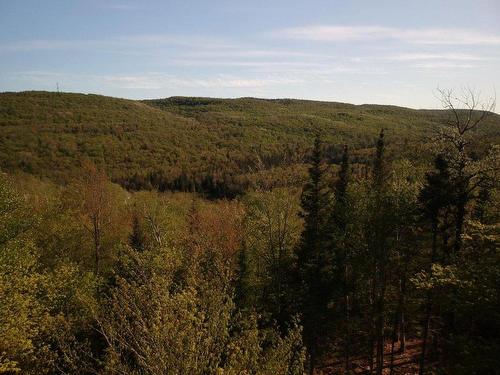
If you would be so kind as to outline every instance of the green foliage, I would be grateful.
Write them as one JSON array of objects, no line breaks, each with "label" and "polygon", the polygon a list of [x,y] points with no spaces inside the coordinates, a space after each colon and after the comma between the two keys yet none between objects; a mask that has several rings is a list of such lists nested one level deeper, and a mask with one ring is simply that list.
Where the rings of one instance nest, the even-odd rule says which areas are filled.
[{"label": "green foliage", "polygon": [[301,209],[300,213],[304,220],[304,225],[297,254],[297,267],[298,305],[304,325],[304,341],[307,347],[310,357],[309,361],[310,373],[316,364],[319,356],[322,342],[327,338],[325,331],[328,313],[327,309],[330,296],[329,286],[330,258],[326,244],[325,230],[328,216],[329,199],[325,175],[325,168],[323,160],[323,152],[320,139],[317,137],[314,144],[311,163],[309,170],[309,179],[304,186],[301,198]]},{"label": "green foliage", "polygon": [[129,244],[134,250],[139,251],[143,251],[145,248],[145,235],[143,231],[142,225],[139,220],[139,217],[136,215],[134,215],[132,221],[132,232],[129,237]]},{"label": "green foliage", "polygon": [[[163,262],[158,263],[154,251],[148,250],[142,253],[129,253],[134,260],[130,265],[127,278],[119,277],[109,299],[103,303],[102,310],[96,318],[101,332],[108,346],[105,364],[106,371],[113,372],[154,374],[177,373],[204,374],[239,374],[243,373],[264,374],[272,373],[301,374],[303,353],[299,328],[294,326],[286,336],[281,337],[274,331],[265,332],[258,329],[257,321],[254,316],[248,318],[236,312],[230,289],[205,277],[212,274],[202,271],[207,266],[202,257],[196,268],[202,270],[187,284],[176,284],[176,270],[164,266]],[[164,254],[168,257],[169,249],[163,249]]]},{"label": "green foliage", "polygon": [[290,318],[293,299],[288,290],[293,286],[291,277],[296,257],[295,251],[299,240],[302,223],[297,214],[299,207],[299,198],[296,190],[281,188],[277,188],[268,192],[253,192],[245,196],[244,203],[246,208],[245,227],[245,240],[241,255],[244,269],[242,284],[242,303],[244,307],[257,309],[270,321],[276,320],[280,325],[284,325]]},{"label": "green foliage", "polygon": [[36,347],[34,341],[45,323],[43,317],[43,309],[36,297],[36,293],[39,289],[42,278],[36,271],[36,256],[32,245],[22,241],[13,241],[2,247],[0,262],[0,301],[2,308],[0,314],[0,350],[1,354],[0,367],[0,372],[20,371],[20,363],[33,361],[36,356],[41,354],[37,351],[44,349]]},{"label": "green foliage", "polygon": [[[276,175],[276,168],[290,168],[295,171],[295,185],[301,187],[303,175],[300,171],[304,158],[316,133],[321,133],[325,142],[332,145],[326,151],[327,159],[340,162],[342,149],[335,145],[350,144],[352,163],[369,163],[374,138],[381,127],[391,139],[389,155],[424,161],[427,149],[420,141],[446,121],[446,114],[442,111],[420,111],[388,106],[354,106],[349,104],[291,100],[173,98],[141,102],[93,95],[38,92],[0,93],[0,167],[8,172],[22,171],[59,181],[68,181],[80,174],[80,160],[89,160],[106,171],[111,179],[130,189],[191,190],[193,186],[213,197],[233,196]],[[492,116],[475,133],[494,141],[498,140],[498,116]]]},{"label": "green foliage", "polygon": [[[87,95],[31,92],[0,94],[0,166],[12,175],[0,174],[0,373],[63,374],[302,374],[307,354],[310,372],[329,361],[334,372],[349,372],[357,365],[382,373],[382,363],[405,351],[405,340],[424,339],[427,349],[419,364],[422,370],[462,374],[496,372],[498,368],[500,295],[498,205],[498,116],[480,117],[481,126],[467,126],[468,113],[458,111],[457,127],[440,127],[448,119],[442,111],[418,111],[386,106],[354,106],[345,104],[289,100],[175,98],[141,102]],[[426,141],[430,130],[440,132],[436,145]],[[429,162],[437,145],[434,169]]]},{"label": "green foliage", "polygon": [[64,366],[64,357],[59,355],[57,348],[64,338],[59,330],[63,326],[69,326],[74,333],[85,326],[85,318],[96,305],[93,292],[97,289],[93,275],[80,272],[76,266],[70,263],[61,263],[55,266],[53,270],[42,270],[40,261],[41,253],[36,244],[36,224],[33,220],[27,221],[29,207],[27,202],[19,197],[11,186],[11,182],[2,175],[0,182],[0,206],[10,213],[2,218],[2,227],[9,235],[7,240],[0,244],[0,331],[0,373],[13,373],[38,374],[51,373],[59,366]]}]

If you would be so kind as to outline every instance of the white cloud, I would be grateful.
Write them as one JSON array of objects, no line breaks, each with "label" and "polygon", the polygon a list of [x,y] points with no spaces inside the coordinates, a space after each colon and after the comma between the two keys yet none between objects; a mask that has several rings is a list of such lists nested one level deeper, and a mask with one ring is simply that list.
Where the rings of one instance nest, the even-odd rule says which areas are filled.
[{"label": "white cloud", "polygon": [[122,36],[100,39],[74,40],[41,39],[37,40],[27,40],[0,44],[0,51],[7,52],[25,51],[82,50],[103,50],[115,52],[133,49],[138,50],[159,48],[167,46],[178,46],[194,48],[201,50],[205,48],[212,49],[234,48],[236,46],[223,39],[199,36],[176,35],[160,34],[141,34],[139,35]]},{"label": "white cloud", "polygon": [[223,38],[195,35],[158,34],[139,34],[113,38],[109,40],[109,43],[118,46],[130,46],[128,45],[139,47],[159,47],[169,45],[173,45],[205,49],[203,48],[232,48],[236,45]]},{"label": "white cloud", "polygon": [[487,58],[480,56],[467,54],[451,53],[406,53],[402,54],[399,54],[386,57],[387,60],[398,61],[422,61],[431,60],[464,61],[480,61],[487,60]]},{"label": "white cloud", "polygon": [[310,69],[313,68],[323,68],[329,66],[328,64],[319,62],[307,61],[258,61],[242,60],[238,59],[234,60],[200,59],[183,59],[173,59],[168,62],[168,65],[188,66],[225,67],[245,67],[256,68],[271,69],[304,68]]},{"label": "white cloud", "polygon": [[[161,89],[163,86],[162,80],[149,75],[129,75],[131,76],[123,75],[109,75],[100,77],[104,83],[112,86],[127,89],[144,89],[148,90]],[[98,77],[91,77],[94,78],[100,78]]]},{"label": "white cloud", "polygon": [[208,88],[252,88],[273,85],[292,84],[302,82],[301,80],[292,78],[274,76],[259,78],[251,78],[226,75],[217,75],[213,77],[197,78],[192,78],[154,73],[152,74],[129,76],[108,76],[104,78],[105,81],[117,86],[124,88],[158,89],[167,88],[195,87]]},{"label": "white cloud", "polygon": [[474,45],[496,45],[500,44],[500,35],[494,34],[490,34],[468,29],[444,29],[438,28],[416,29],[407,29],[378,26],[346,26],[324,25],[310,25],[310,26],[286,28],[275,31],[271,34],[278,37],[301,40],[305,40],[323,42],[348,42],[363,41],[386,40],[392,40],[418,44],[451,44]]},{"label": "white cloud", "polygon": [[109,87],[125,89],[135,89],[154,90],[178,88],[256,88],[280,85],[296,84],[305,82],[302,78],[283,75],[271,75],[260,78],[251,78],[242,76],[226,75],[221,74],[199,78],[195,78],[159,73],[151,73],[132,75],[97,75],[69,74],[52,72],[32,71],[13,73],[9,77],[51,87],[57,82],[61,82],[68,86],[81,85],[82,83],[94,85],[98,85],[104,88]]},{"label": "white cloud", "polygon": [[71,41],[59,40],[28,40],[26,41],[19,41],[0,45],[0,51],[5,52],[30,51],[42,51],[65,50],[83,49],[100,47],[106,45],[103,42],[86,40]]},{"label": "white cloud", "polygon": [[235,47],[219,48],[212,48],[209,50],[198,50],[182,54],[185,58],[204,58],[208,59],[213,58],[253,58],[294,57],[310,57],[318,55],[295,50],[273,49],[258,49],[246,48],[242,46]]},{"label": "white cloud", "polygon": [[468,69],[477,67],[477,65],[471,64],[460,63],[446,62],[430,62],[428,63],[421,63],[412,65],[413,68],[424,69]]}]

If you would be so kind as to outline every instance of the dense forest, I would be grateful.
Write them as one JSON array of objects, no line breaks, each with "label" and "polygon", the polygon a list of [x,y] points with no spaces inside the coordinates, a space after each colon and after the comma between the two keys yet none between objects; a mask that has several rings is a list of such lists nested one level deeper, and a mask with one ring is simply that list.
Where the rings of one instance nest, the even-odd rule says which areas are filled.
[{"label": "dense forest", "polygon": [[480,103],[474,92],[441,91],[443,110],[414,110],[397,107],[290,100],[182,98],[136,101],[91,95],[40,92],[0,93],[0,373],[11,374],[385,374],[499,374],[500,332],[499,174],[500,116],[494,113],[494,102]]},{"label": "dense forest", "polygon": [[[208,198],[233,198],[252,188],[290,186],[301,187],[306,179],[309,150],[316,134],[320,133],[325,145],[325,162],[338,166],[342,157],[343,144],[350,145],[350,161],[355,169],[369,165],[374,149],[374,140],[382,127],[390,141],[387,145],[387,156],[392,159],[409,159],[419,166],[428,166],[432,159],[429,145],[436,131],[447,119],[446,112],[435,110],[413,110],[401,107],[369,105],[355,106],[349,104],[293,100],[180,98],[148,101],[136,101],[92,95],[38,92],[0,93],[0,168],[7,172],[23,171],[41,178],[64,183],[79,175],[82,159],[89,160],[107,173],[110,179],[128,190],[190,191],[194,188]],[[487,139],[493,143],[500,143],[499,116],[493,113],[474,131],[479,139]],[[480,143],[471,147],[478,152],[485,152]],[[282,181],[282,176],[290,176],[289,181]]]}]

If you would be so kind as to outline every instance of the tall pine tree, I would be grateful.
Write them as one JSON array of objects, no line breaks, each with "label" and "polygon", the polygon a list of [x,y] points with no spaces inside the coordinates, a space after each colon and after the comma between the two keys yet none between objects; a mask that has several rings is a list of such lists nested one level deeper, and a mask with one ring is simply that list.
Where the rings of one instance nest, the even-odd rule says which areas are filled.
[{"label": "tall pine tree", "polygon": [[376,152],[373,164],[372,183],[371,187],[372,193],[368,234],[369,241],[368,246],[370,253],[374,274],[372,282],[373,314],[371,349],[372,353],[371,367],[373,370],[373,353],[374,349],[373,344],[376,344],[376,353],[377,375],[382,375],[384,352],[385,300],[387,277],[387,271],[389,259],[388,238],[390,231],[390,225],[388,216],[389,210],[388,203],[386,197],[386,181],[387,177],[386,164],[384,156],[385,151],[384,130],[382,129],[376,144]]},{"label": "tall pine tree", "polygon": [[326,253],[324,233],[327,211],[327,193],[324,181],[324,168],[321,141],[318,135],[315,140],[309,171],[309,180],[303,188],[301,200],[302,216],[305,221],[297,256],[297,270],[299,293],[299,307],[304,327],[304,340],[309,353],[309,368],[311,375],[320,354],[320,341],[325,335],[323,328],[326,320],[328,303],[330,294],[326,279]]},{"label": "tall pine tree", "polygon": [[344,343],[345,366],[345,370],[349,372],[350,364],[351,339],[350,298],[351,283],[350,276],[350,254],[348,246],[348,236],[347,232],[348,218],[348,202],[347,191],[350,177],[349,156],[347,144],[345,145],[343,152],[340,170],[338,174],[338,178],[333,188],[334,194],[334,200],[331,218],[331,222],[328,229],[331,231],[330,246],[333,257],[332,272],[333,270],[331,289],[332,287],[332,297],[335,305],[339,306],[342,311],[338,311],[336,315],[342,323],[343,329],[342,335]]},{"label": "tall pine tree", "polygon": [[[448,163],[443,155],[438,155],[435,159],[434,164],[435,170],[426,174],[426,183],[420,194],[419,199],[423,212],[424,218],[430,223],[432,240],[431,241],[431,248],[430,261],[427,270],[430,279],[432,278],[433,270],[433,264],[439,260],[438,247],[439,224],[441,218],[442,210],[450,205],[453,201],[453,190]],[[425,306],[425,315],[423,324],[422,351],[420,359],[419,374],[422,375],[425,373],[425,362],[427,351],[427,346],[434,295],[430,289],[427,292]]]}]

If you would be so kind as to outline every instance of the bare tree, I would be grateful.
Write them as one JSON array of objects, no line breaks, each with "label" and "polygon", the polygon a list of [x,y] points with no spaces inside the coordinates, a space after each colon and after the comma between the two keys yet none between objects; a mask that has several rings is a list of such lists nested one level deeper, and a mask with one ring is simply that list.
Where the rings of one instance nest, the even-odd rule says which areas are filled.
[{"label": "bare tree", "polygon": [[83,163],[83,170],[78,190],[81,195],[81,213],[83,226],[92,238],[94,254],[94,270],[97,275],[100,270],[100,265],[102,257],[103,237],[105,232],[112,222],[113,202],[113,193],[109,188],[109,181],[104,171],[98,169],[93,163]]},{"label": "bare tree", "polygon": [[496,95],[485,100],[481,100],[481,94],[468,87],[463,87],[458,94],[453,89],[438,89],[439,97],[443,107],[448,113],[446,125],[439,133],[442,149],[447,156],[450,169],[453,173],[456,186],[456,203],[454,243],[454,253],[461,249],[463,228],[466,206],[477,185],[475,180],[481,179],[484,171],[476,165],[471,158],[468,147],[473,139],[473,131],[494,111],[496,104]]},{"label": "bare tree", "polygon": [[[462,247],[462,238],[468,205],[473,199],[478,188],[488,179],[492,168],[496,168],[496,163],[490,163],[487,158],[483,160],[474,160],[469,150],[469,146],[474,139],[474,132],[494,111],[496,104],[496,95],[485,100],[481,100],[481,94],[468,87],[464,87],[458,93],[451,89],[437,89],[437,96],[448,115],[445,126],[438,130],[438,151],[446,165],[446,171],[449,175],[449,196],[445,198],[450,200],[449,204],[453,207],[453,236],[454,240],[452,251],[447,251],[445,262],[450,262],[453,256],[457,256]],[[419,374],[425,374],[425,360],[430,320],[432,312],[433,301],[430,292],[427,296],[423,338],[423,344],[420,362]],[[432,253],[429,270],[430,277],[432,277],[432,264],[437,260],[436,237],[439,217],[433,218],[433,238]]]}]

